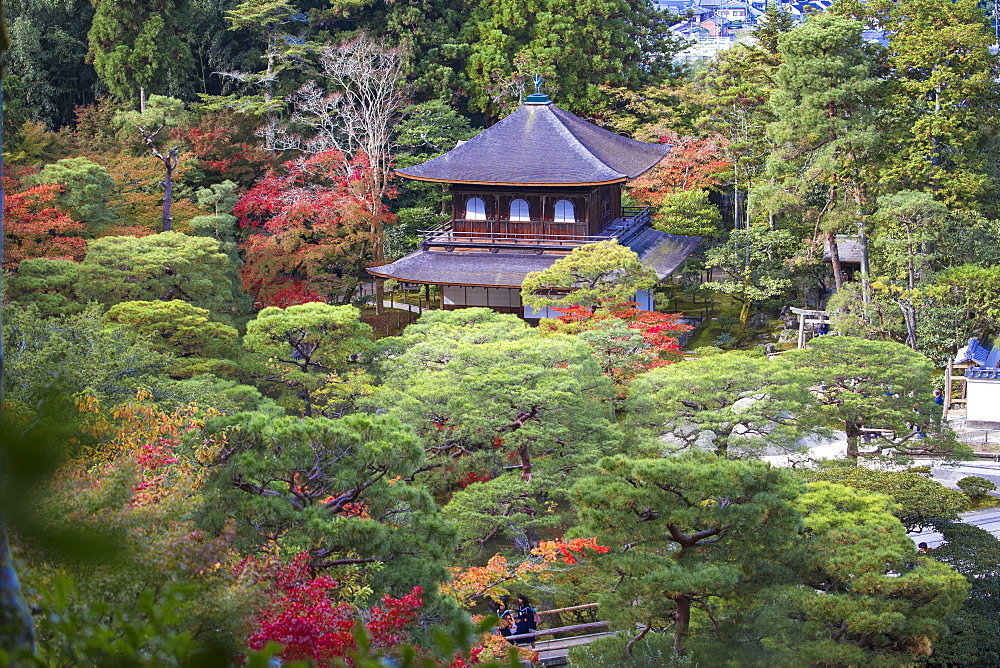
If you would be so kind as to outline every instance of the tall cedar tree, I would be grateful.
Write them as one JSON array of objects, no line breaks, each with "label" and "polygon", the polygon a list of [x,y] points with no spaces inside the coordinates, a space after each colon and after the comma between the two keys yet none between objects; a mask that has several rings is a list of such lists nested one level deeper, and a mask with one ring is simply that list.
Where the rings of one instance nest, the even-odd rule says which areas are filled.
[{"label": "tall cedar tree", "polygon": [[[785,189],[801,200],[802,205],[813,210],[816,232],[825,232],[838,290],[843,282],[835,235],[846,221],[856,221],[863,198],[859,177],[867,134],[872,128],[865,114],[880,83],[873,75],[875,62],[862,38],[863,25],[859,22],[826,13],[814,16],[805,24],[781,36],[778,41],[782,62],[775,74],[777,86],[769,102],[777,119],[768,126],[768,133],[779,149],[771,154],[767,165],[772,177]],[[805,195],[817,183],[827,191],[820,203],[811,206]]]},{"label": "tall cedar tree", "polygon": [[881,186],[892,192],[899,189],[932,190],[938,199],[958,208],[980,208],[984,202],[996,200],[996,186],[989,177],[989,154],[996,150],[997,110],[1000,103],[1000,61],[989,50],[996,40],[980,5],[974,0],[943,2],[935,0],[907,0],[893,5],[886,27],[890,42],[891,94],[887,101],[887,131],[885,163],[877,175]]},{"label": "tall cedar tree", "polygon": [[191,85],[194,64],[191,52],[183,37],[189,7],[187,0],[92,0],[96,11],[88,35],[89,46],[88,59],[93,63],[102,82],[116,99],[130,101],[138,100],[143,88],[146,94],[155,93],[182,96]]}]

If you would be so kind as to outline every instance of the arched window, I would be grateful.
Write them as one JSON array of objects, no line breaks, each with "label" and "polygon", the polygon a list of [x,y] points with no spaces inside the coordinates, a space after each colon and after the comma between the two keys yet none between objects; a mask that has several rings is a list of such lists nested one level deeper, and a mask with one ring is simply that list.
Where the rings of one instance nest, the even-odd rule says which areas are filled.
[{"label": "arched window", "polygon": [[555,204],[555,209],[554,222],[559,223],[572,223],[576,222],[575,215],[574,204],[568,200],[558,200]]},{"label": "arched window", "polygon": [[486,220],[486,210],[484,200],[478,197],[471,197],[467,200],[465,218],[468,220]]},{"label": "arched window", "polygon": [[529,221],[530,219],[528,202],[522,199],[514,199],[510,205],[510,221]]}]

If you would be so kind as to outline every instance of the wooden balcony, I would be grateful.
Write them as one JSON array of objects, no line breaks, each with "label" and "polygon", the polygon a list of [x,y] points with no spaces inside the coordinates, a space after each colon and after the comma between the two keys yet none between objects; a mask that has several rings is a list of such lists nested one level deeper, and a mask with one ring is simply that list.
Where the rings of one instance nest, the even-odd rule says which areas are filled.
[{"label": "wooden balcony", "polygon": [[596,235],[578,235],[571,232],[580,225],[569,223],[556,223],[545,221],[469,220],[448,220],[438,227],[430,230],[422,230],[421,249],[428,250],[433,248],[452,251],[458,248],[488,250],[495,253],[501,250],[519,250],[540,254],[547,251],[568,251],[583,245],[614,239],[623,244],[652,224],[651,208],[623,207],[621,217],[613,221]]}]

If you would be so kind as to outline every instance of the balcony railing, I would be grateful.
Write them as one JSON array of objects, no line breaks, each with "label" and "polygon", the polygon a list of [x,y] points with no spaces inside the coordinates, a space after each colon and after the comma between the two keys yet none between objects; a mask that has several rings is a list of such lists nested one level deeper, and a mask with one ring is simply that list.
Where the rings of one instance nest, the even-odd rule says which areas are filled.
[{"label": "balcony railing", "polygon": [[[424,250],[434,247],[451,251],[457,248],[489,249],[492,253],[501,250],[520,250],[537,252],[565,250],[592,243],[614,239],[623,244],[652,224],[651,208],[635,207],[623,207],[621,217],[613,221],[596,235],[577,235],[566,233],[522,233],[509,231],[510,225],[518,225],[519,221],[491,220],[466,221],[462,220],[448,220],[434,229],[420,231],[423,236],[421,246]],[[455,231],[455,223],[467,223],[490,227],[488,230],[468,231]],[[522,221],[526,225],[538,225],[555,226],[563,224],[538,221]]]}]

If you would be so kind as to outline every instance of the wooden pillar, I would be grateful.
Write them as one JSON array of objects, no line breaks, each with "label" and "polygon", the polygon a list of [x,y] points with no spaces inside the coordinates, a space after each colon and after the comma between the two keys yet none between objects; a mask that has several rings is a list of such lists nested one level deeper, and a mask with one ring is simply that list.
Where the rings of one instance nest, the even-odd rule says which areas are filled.
[{"label": "wooden pillar", "polygon": [[384,315],[384,306],[383,302],[384,298],[384,279],[376,278],[374,282],[375,301],[376,315]]},{"label": "wooden pillar", "polygon": [[952,390],[953,360],[949,359],[945,374],[944,398],[943,417],[947,417],[949,411],[951,406]]},{"label": "wooden pillar", "polygon": [[798,335],[797,348],[802,350],[805,346],[805,314],[801,312],[798,316],[799,322]]}]

